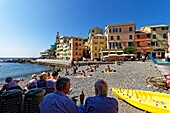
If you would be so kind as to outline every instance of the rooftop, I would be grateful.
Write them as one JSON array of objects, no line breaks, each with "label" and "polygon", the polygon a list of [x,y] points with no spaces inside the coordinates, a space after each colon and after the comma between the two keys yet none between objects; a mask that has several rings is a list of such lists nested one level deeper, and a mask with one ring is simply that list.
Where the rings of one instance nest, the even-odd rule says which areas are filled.
[{"label": "rooftop", "polygon": [[105,27],[111,26],[115,26],[113,27],[120,26],[125,26],[132,25],[136,25],[136,23],[134,22],[125,22],[127,23],[117,24],[110,24]]},{"label": "rooftop", "polygon": [[167,25],[163,24],[159,24],[157,25],[153,25],[147,26],[152,28],[161,27],[170,27]]}]

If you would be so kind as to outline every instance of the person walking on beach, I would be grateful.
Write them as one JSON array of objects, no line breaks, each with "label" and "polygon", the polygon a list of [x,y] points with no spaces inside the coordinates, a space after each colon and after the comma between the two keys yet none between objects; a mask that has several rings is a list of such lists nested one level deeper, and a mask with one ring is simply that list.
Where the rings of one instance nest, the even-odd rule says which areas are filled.
[{"label": "person walking on beach", "polygon": [[118,113],[118,101],[114,98],[107,97],[108,87],[108,86],[107,82],[101,79],[102,80],[98,80],[95,84],[95,92],[96,96],[92,97],[88,97],[85,102],[85,105],[83,105],[84,101],[84,94],[82,90],[82,94],[80,96],[80,108],[79,108],[81,112],[82,113]]},{"label": "person walking on beach", "polygon": [[56,83],[56,90],[58,91],[55,91],[52,93],[46,95],[40,103],[39,105],[40,109],[40,113],[79,113],[78,107],[77,106],[74,102],[74,101],[67,97],[66,94],[68,94],[70,89],[70,79],[66,78],[59,78]]}]

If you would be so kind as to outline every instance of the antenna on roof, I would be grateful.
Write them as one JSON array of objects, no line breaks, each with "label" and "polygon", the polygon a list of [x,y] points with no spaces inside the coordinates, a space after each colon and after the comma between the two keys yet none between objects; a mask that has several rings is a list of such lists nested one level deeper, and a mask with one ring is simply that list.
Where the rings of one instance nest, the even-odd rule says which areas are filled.
[{"label": "antenna on roof", "polygon": [[82,32],[80,32],[80,37],[82,37]]}]

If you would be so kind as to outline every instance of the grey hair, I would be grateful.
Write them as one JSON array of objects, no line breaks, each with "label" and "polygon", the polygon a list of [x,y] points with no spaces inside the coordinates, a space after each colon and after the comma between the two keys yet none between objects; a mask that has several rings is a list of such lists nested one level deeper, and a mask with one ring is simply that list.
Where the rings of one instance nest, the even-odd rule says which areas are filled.
[{"label": "grey hair", "polygon": [[101,79],[97,81],[96,80],[95,87],[98,91],[98,94],[96,95],[103,96],[107,96],[108,89],[108,85],[107,82]]},{"label": "grey hair", "polygon": [[59,91],[63,90],[68,87],[68,84],[70,80],[69,78],[59,78],[56,82],[56,89]]}]

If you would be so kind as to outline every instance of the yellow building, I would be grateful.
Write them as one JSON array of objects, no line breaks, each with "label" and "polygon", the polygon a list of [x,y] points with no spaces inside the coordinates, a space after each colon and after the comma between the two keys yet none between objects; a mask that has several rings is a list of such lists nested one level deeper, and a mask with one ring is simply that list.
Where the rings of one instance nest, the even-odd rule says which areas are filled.
[{"label": "yellow building", "polygon": [[97,60],[101,58],[99,57],[101,57],[99,53],[101,49],[102,48],[106,48],[106,36],[105,36],[101,34],[97,34],[93,36],[89,39],[90,40],[87,42],[91,42],[89,44],[90,50],[91,60]]}]

